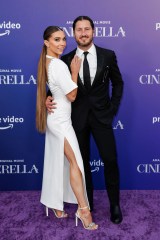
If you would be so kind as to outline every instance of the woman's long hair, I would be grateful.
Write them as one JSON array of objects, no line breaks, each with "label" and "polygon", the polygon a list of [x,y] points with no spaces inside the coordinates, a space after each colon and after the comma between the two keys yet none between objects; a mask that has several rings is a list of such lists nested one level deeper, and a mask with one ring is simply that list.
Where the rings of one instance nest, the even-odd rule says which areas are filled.
[{"label": "woman's long hair", "polygon": [[[38,65],[37,82],[37,92],[36,111],[36,127],[39,132],[44,133],[46,129],[46,122],[47,112],[45,104],[46,100],[46,84],[47,80],[46,65],[46,60],[47,48],[44,43],[42,50],[39,61]],[[52,33],[63,30],[56,26],[48,26],[44,32],[43,37],[44,40],[48,40],[51,37]]]}]

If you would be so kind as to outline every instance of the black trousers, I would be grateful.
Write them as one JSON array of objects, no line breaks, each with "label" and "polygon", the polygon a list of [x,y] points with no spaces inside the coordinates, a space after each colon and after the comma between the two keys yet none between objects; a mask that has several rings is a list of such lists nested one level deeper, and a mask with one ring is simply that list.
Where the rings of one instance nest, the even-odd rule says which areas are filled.
[{"label": "black trousers", "polygon": [[91,112],[88,117],[88,121],[86,126],[80,131],[76,131],[77,138],[79,143],[80,150],[83,158],[85,175],[87,192],[88,198],[90,205],[91,211],[93,208],[93,189],[92,176],[90,164],[89,162],[90,158],[90,135],[92,134],[93,137],[97,146],[100,156],[104,164],[104,174],[106,187],[109,199],[110,205],[119,204],[119,172],[117,160],[117,157],[115,141],[113,130],[111,125],[106,125],[99,122]]}]

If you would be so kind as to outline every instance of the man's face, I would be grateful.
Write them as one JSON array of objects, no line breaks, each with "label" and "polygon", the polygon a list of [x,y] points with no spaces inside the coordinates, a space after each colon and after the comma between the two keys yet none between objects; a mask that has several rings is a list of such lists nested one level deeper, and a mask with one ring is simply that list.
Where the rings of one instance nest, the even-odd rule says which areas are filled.
[{"label": "man's face", "polygon": [[75,26],[74,35],[76,41],[78,45],[81,49],[85,48],[85,49],[90,47],[92,45],[93,39],[94,30],[93,30],[89,21],[87,20],[81,20],[77,22]]}]

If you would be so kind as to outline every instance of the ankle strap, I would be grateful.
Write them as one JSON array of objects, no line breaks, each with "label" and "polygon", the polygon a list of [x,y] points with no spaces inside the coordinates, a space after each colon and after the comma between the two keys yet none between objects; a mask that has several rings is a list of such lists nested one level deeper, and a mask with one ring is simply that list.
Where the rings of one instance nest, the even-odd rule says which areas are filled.
[{"label": "ankle strap", "polygon": [[88,208],[89,210],[89,206],[84,206],[86,207],[80,207],[82,208],[79,207],[80,210],[87,209]]}]

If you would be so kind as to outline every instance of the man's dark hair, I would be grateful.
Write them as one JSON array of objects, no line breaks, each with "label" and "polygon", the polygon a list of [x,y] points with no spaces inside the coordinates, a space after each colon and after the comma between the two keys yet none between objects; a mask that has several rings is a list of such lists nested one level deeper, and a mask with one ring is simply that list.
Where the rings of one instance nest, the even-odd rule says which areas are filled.
[{"label": "man's dark hair", "polygon": [[80,16],[76,18],[73,23],[73,32],[75,29],[76,24],[78,21],[87,20],[89,21],[92,28],[94,31],[94,25],[93,21],[90,17],[86,16]]}]

